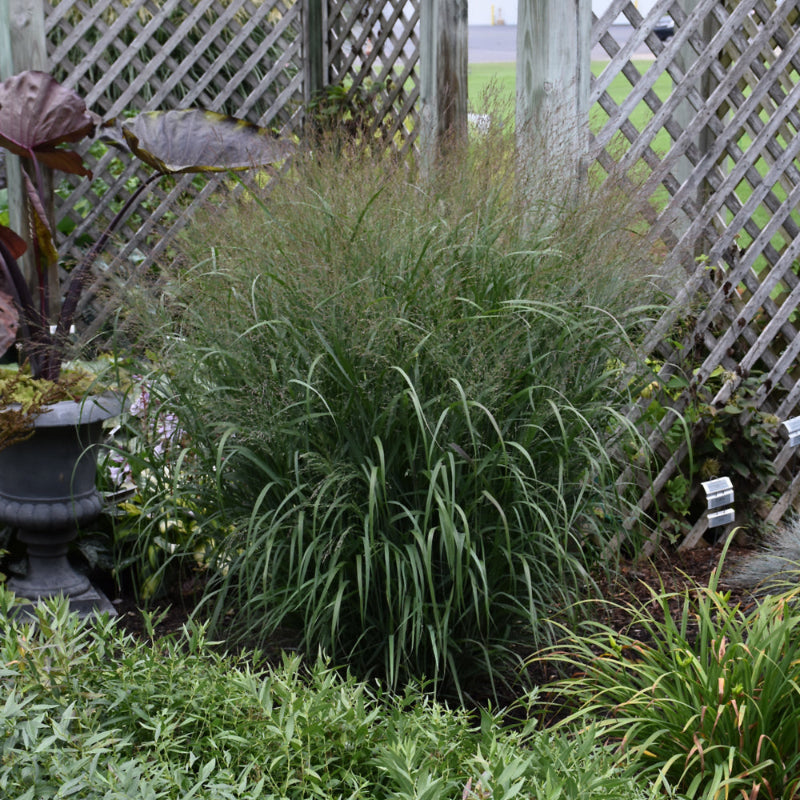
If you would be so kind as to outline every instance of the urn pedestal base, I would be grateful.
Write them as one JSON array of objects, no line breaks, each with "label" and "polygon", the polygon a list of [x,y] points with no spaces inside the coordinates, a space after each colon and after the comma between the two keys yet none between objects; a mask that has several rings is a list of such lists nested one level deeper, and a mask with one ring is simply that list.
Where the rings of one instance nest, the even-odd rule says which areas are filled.
[{"label": "urn pedestal base", "polygon": [[17,540],[26,546],[28,565],[26,575],[8,580],[8,588],[25,601],[20,607],[20,613],[32,615],[35,604],[40,600],[61,596],[68,598],[71,609],[83,617],[100,612],[117,614],[113,606],[101,591],[92,586],[88,578],[75,570],[68,560],[68,550],[78,528],[94,521],[102,510],[103,501],[95,486],[97,462],[96,447],[101,440],[103,420],[120,412],[121,404],[117,398],[105,396],[80,403],[67,401],[53,405],[36,419],[33,436],[0,451],[0,521],[17,530]]},{"label": "urn pedestal base", "polygon": [[26,576],[11,578],[7,583],[7,588],[23,601],[16,612],[20,615],[34,617],[34,607],[39,602],[59,595],[67,598],[70,609],[83,618],[99,613],[105,613],[116,617],[116,610],[104,593],[92,585],[89,579],[74,568],[69,561],[67,556],[69,544],[76,536],[75,530],[63,529],[56,531],[37,531],[23,530],[17,531],[17,540],[26,545],[28,566]]},{"label": "urn pedestal base", "polygon": [[[110,617],[117,617],[117,610],[105,594],[99,589],[90,583],[87,589],[79,594],[70,594],[66,596],[70,611],[76,613],[80,618],[85,619],[105,613]],[[21,620],[25,618],[36,619],[36,606],[47,598],[43,597],[36,599],[31,599],[20,593],[9,583],[9,589],[15,592],[18,599],[23,601],[15,606],[13,612],[16,619]]]}]

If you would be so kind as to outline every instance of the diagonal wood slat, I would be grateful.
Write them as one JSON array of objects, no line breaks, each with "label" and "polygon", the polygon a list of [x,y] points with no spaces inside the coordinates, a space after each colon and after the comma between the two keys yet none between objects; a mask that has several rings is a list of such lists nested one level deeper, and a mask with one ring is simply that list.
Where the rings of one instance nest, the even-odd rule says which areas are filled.
[{"label": "diagonal wood slat", "polygon": [[[701,0],[690,4],[662,0],[643,18],[633,2],[614,1],[606,14],[594,20],[592,42],[608,52],[608,64],[593,82],[592,99],[606,115],[591,141],[591,156],[606,174],[641,175],[642,194],[650,199],[646,245],[667,253],[664,273],[675,276],[675,304],[652,329],[645,345],[663,382],[674,382],[659,398],[666,412],[660,420],[645,423],[649,402],[641,400],[629,415],[641,423],[655,452],[664,454],[655,474],[640,493],[638,510],[626,523],[629,530],[643,525],[652,546],[658,541],[664,512],[671,512],[669,492],[683,478],[695,494],[703,466],[697,457],[738,481],[737,501],[758,509],[760,517],[774,524],[790,509],[800,490],[790,453],[776,432],[778,420],[800,413],[800,326],[800,216],[796,211],[800,197],[800,15],[796,4],[771,0]],[[708,427],[737,422],[748,427],[771,425],[772,445],[752,452],[752,460],[773,468],[773,475],[761,479],[739,474],[724,447],[709,460]],[[676,534],[682,547],[694,546],[707,532],[707,517],[695,503]],[[680,416],[695,413],[702,396],[706,416],[692,427],[694,459],[687,444],[676,444],[675,427]],[[676,24],[674,36],[663,43],[651,34],[657,18],[668,13]],[[622,13],[636,29],[627,45],[615,42],[613,22]],[[627,80],[631,90],[620,104],[608,93],[613,81]],[[635,64],[632,54],[644,43],[652,50],[652,60]],[[729,403],[743,402],[747,400],[740,417],[728,411]],[[673,381],[680,376],[686,377],[682,389]]]},{"label": "diagonal wood slat", "polygon": [[[60,81],[79,92],[104,119],[128,112],[198,106],[236,116],[291,136],[300,133],[305,123],[304,4],[295,0],[54,0],[46,5],[46,26],[51,71]],[[326,80],[344,82],[352,97],[378,83],[386,84],[374,97],[375,131],[381,144],[405,152],[414,150],[417,133],[419,3],[398,2],[372,6],[362,1],[331,2],[327,13]],[[141,198],[118,237],[118,249],[105,255],[92,290],[99,291],[110,273],[136,274],[170,254],[172,237],[191,217],[193,211],[225,188],[225,177],[179,177],[156,186],[150,196]],[[96,178],[94,182],[64,177],[59,193],[68,197],[59,206],[61,228],[67,231],[62,250],[77,258],[105,227],[136,184],[147,178],[146,168],[120,160],[117,153],[91,147],[84,155]],[[102,315],[91,300],[83,306],[91,330],[102,324]]]},{"label": "diagonal wood slat", "polygon": [[419,1],[373,4],[366,0],[331,0],[328,9],[328,28],[330,45],[328,83],[348,86],[348,99],[373,96],[374,113],[371,134],[394,150],[406,153],[413,148],[417,138],[419,87],[418,73],[419,51],[418,27],[420,10]]}]

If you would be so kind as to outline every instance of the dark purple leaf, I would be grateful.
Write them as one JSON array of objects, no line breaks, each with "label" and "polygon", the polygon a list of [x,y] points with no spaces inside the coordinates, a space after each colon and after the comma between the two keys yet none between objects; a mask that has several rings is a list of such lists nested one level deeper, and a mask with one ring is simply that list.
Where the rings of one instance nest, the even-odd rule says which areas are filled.
[{"label": "dark purple leaf", "polygon": [[49,224],[47,214],[37,191],[27,173],[23,173],[29,201],[31,205],[31,225],[33,233],[36,237],[40,255],[48,264],[54,264],[58,262],[58,255],[52,231]]},{"label": "dark purple leaf", "polygon": [[293,151],[291,141],[277,139],[268,131],[245,121],[219,114],[195,109],[143,113],[119,123],[122,135],[132,153],[161,173],[187,173],[249,169],[283,160]]},{"label": "dark purple leaf", "polygon": [[84,102],[75,92],[62,86],[47,73],[27,70],[0,83],[0,145],[20,156],[29,158],[32,151],[38,161],[52,168],[71,173],[91,177],[91,173],[83,164],[81,157],[76,152],[57,147],[65,143],[76,142],[91,134],[99,121],[98,117],[87,109]]},{"label": "dark purple leaf", "polygon": [[8,250],[15,259],[19,258],[27,251],[27,243],[11,229],[3,225],[0,225],[0,241],[4,243]]},{"label": "dark purple leaf", "polygon": [[14,342],[16,338],[19,325],[19,314],[12,297],[4,292],[0,291],[0,354],[4,354]]}]

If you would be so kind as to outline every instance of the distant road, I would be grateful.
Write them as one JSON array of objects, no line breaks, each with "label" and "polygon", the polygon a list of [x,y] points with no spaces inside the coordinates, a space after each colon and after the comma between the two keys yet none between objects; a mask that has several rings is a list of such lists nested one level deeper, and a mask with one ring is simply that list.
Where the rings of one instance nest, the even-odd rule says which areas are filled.
[{"label": "distant road", "polygon": [[484,26],[468,26],[468,59],[470,63],[500,63],[516,61],[516,40],[517,30],[516,26]]},{"label": "distant road", "polygon": [[[497,26],[483,25],[485,26],[469,26],[468,33],[469,63],[500,63],[516,61],[516,43],[517,27],[509,25]],[[631,36],[633,29],[627,25],[613,25],[610,31],[620,45],[624,44]],[[592,51],[592,60],[598,60],[608,59],[608,55],[603,48],[598,46]],[[635,55],[647,57],[652,55],[650,49],[644,46]]]}]

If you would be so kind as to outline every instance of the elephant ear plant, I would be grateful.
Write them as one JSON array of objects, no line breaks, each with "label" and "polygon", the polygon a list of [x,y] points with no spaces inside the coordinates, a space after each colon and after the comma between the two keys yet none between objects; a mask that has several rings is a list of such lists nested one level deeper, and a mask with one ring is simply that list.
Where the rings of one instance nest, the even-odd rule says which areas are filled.
[{"label": "elephant ear plant", "polygon": [[[77,94],[43,72],[27,71],[0,82],[0,146],[30,163],[32,179],[27,171],[24,180],[32,231],[28,242],[9,228],[0,224],[0,353],[17,340],[34,379],[59,380],[68,334],[92,265],[117,227],[124,221],[139,195],[163,175],[177,173],[240,170],[282,161],[291,151],[290,142],[276,139],[265,130],[238,119],[199,110],[147,112],[132,118],[102,121]],[[55,307],[59,298],[50,297],[50,286],[58,286],[58,254],[46,211],[42,166],[92,178],[80,155],[69,147],[96,134],[152,167],[156,172],[141,183],[80,263],[73,268],[59,293],[63,299],[59,313]],[[16,259],[31,248],[36,269],[36,285],[30,288]]]}]

